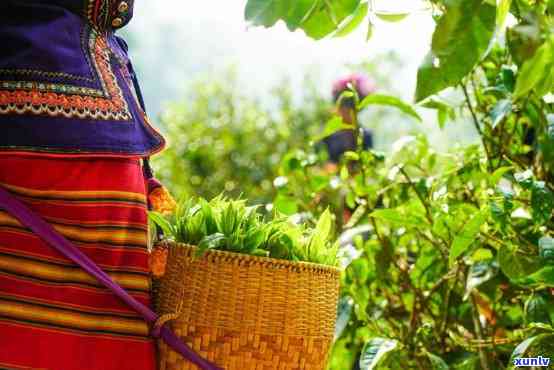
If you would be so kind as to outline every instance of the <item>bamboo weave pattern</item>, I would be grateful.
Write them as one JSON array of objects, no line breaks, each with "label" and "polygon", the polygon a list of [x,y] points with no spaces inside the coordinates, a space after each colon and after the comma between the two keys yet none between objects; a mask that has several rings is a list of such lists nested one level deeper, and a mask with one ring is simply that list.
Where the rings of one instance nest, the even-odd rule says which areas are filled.
[{"label": "bamboo weave pattern", "polygon": [[[175,332],[198,353],[226,369],[304,369],[317,370],[325,368],[328,352],[334,332],[339,283],[339,272],[336,268],[307,263],[299,263],[218,251],[210,251],[200,258],[193,258],[195,248],[190,246],[167,243],[169,250],[168,262],[165,275],[157,281],[156,305],[159,315],[179,314],[170,324]],[[188,363],[160,342],[160,370],[174,370],[197,369],[194,365]]]}]

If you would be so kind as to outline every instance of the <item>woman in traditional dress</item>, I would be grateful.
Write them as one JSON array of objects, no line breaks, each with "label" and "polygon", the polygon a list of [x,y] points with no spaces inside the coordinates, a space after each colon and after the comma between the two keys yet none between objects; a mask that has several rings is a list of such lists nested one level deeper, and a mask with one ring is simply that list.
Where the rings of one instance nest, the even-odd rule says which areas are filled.
[{"label": "woman in traditional dress", "polygon": [[[149,125],[124,42],[114,32],[128,23],[132,16],[133,0],[1,0],[0,8],[0,186],[9,191],[76,245],[134,297],[146,305],[150,304],[150,287],[147,245],[147,200],[145,175],[150,178],[149,168],[145,159],[163,148],[165,140]],[[0,369],[99,370],[155,370],[155,348],[146,322],[93,278],[60,254],[7,213],[0,210]]]}]

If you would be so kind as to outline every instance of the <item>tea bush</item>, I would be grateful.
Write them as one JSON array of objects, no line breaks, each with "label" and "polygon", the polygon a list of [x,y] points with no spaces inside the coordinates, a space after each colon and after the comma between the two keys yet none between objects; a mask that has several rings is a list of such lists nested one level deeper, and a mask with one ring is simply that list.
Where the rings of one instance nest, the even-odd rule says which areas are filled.
[{"label": "tea bush", "polygon": [[[298,151],[283,158],[276,206],[285,211],[316,214],[330,205],[334,209],[339,226],[355,234],[356,228],[364,231],[344,243],[342,289],[336,337],[330,369],[360,368],[365,369],[511,369],[514,357],[550,356],[554,351],[554,220],[553,216],[554,200],[554,2],[538,0],[436,0],[423,3],[437,20],[431,48],[419,70],[415,100],[420,106],[436,110],[440,122],[447,125],[452,113],[461,110],[478,133],[482,143],[441,154],[430,148],[425,136],[406,137],[397,143],[390,154],[358,150],[347,153],[337,174],[327,174],[308,152]],[[302,28],[308,36],[318,39],[331,34],[342,36],[365,22],[370,28],[379,25],[374,20],[398,21],[410,14],[379,11],[372,0],[300,1],[291,6],[286,0],[249,0],[245,17],[255,24],[271,26],[281,18],[291,30]],[[444,89],[456,90],[463,99],[463,106],[452,106],[442,97]],[[350,218],[342,216],[345,208],[355,210]]]},{"label": "tea bush", "polygon": [[[331,209],[341,235],[341,263],[344,269],[335,343],[330,359],[330,369],[496,369],[513,368],[514,357],[550,356],[554,351],[554,97],[554,2],[542,0],[437,0],[421,2],[437,21],[430,51],[419,69],[415,98],[417,109],[389,95],[373,95],[355,104],[358,111],[369,105],[391,105],[409,119],[417,120],[420,109],[435,109],[439,124],[447,128],[457,114],[478,133],[479,144],[453,147],[444,153],[437,152],[424,135],[406,136],[395,143],[390,152],[358,149],[347,153],[335,172],[329,171],[309,143],[319,131],[319,122],[328,122],[324,133],[328,135],[340,129],[359,130],[359,123],[348,126],[337,117],[331,117],[320,94],[315,92],[304,107],[282,104],[288,114],[279,118],[220,83],[202,86],[190,97],[191,106],[182,105],[171,108],[165,119],[174,148],[161,158],[162,174],[176,188],[210,197],[227,188],[232,195],[243,193],[256,203],[271,201],[273,209],[313,223],[327,208]],[[315,40],[330,35],[343,36],[362,24],[369,32],[382,21],[402,21],[410,12],[388,12],[376,7],[374,1],[354,0],[318,1],[248,0],[245,17],[253,24],[271,26],[281,19],[291,30],[302,29]],[[462,104],[451,104],[444,91],[459,96]],[[354,89],[346,93],[357,100]],[[292,102],[285,93],[281,102]]]}]

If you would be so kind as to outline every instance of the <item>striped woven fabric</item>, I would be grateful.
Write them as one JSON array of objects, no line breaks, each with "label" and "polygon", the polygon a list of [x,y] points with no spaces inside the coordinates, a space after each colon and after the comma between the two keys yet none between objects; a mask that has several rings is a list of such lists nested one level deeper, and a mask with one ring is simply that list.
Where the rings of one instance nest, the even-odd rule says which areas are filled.
[{"label": "striped woven fabric", "polygon": [[[148,338],[148,328],[141,318],[104,288],[93,278],[53,249],[8,214],[0,211],[0,369],[38,369],[61,370],[85,369],[104,370],[155,370],[155,343]],[[0,156],[0,185],[8,189],[53,225],[55,229],[77,245],[116,281],[142,303],[149,304],[150,282],[148,273],[147,234],[145,187],[139,160],[119,158],[104,159],[32,157],[28,156]]]}]

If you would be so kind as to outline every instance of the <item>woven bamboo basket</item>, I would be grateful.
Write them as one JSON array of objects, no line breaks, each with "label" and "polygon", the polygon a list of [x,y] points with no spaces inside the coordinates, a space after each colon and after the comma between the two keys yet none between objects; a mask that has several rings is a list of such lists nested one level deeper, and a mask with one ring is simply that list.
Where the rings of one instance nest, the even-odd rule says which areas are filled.
[{"label": "woven bamboo basket", "polygon": [[[200,355],[226,370],[251,370],[297,369],[320,370],[325,369],[329,350],[334,334],[339,285],[339,269],[311,263],[300,263],[219,251],[208,251],[201,257],[194,257],[195,247],[181,244],[165,243],[168,250],[167,266],[164,275],[155,281],[156,286],[155,303],[158,312],[180,338]],[[197,368],[160,341],[159,346],[159,360],[160,370],[185,370]]]}]

